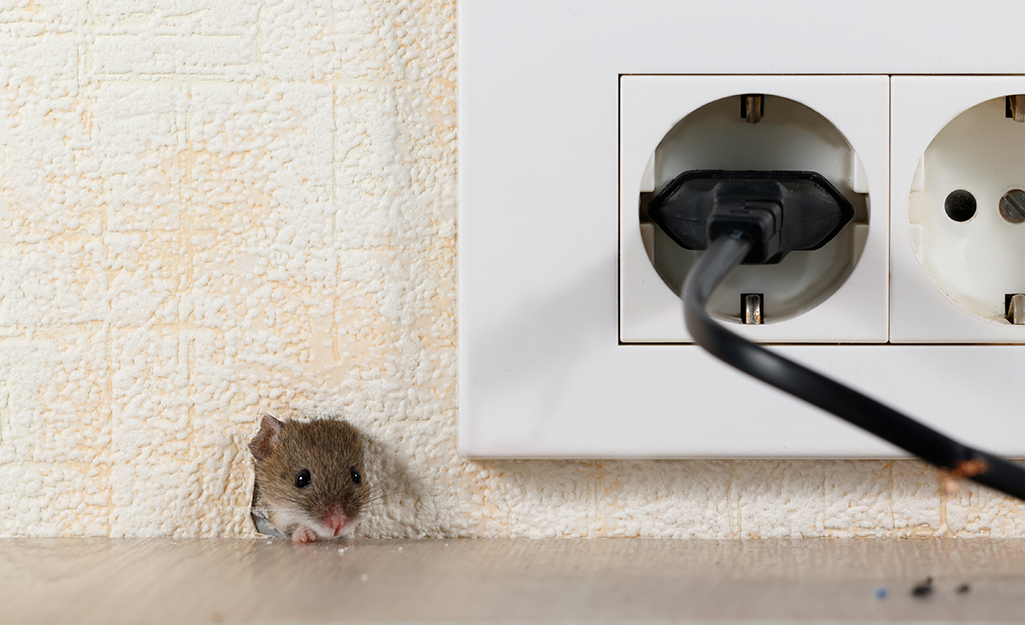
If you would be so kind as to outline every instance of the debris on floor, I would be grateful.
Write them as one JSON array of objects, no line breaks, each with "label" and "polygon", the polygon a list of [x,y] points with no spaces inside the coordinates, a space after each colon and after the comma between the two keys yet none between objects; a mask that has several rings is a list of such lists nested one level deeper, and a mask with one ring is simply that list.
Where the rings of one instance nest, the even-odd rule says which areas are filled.
[{"label": "debris on floor", "polygon": [[934,593],[933,578],[928,576],[924,581],[919,583],[914,586],[911,593],[913,597],[920,598],[926,598],[930,596]]}]

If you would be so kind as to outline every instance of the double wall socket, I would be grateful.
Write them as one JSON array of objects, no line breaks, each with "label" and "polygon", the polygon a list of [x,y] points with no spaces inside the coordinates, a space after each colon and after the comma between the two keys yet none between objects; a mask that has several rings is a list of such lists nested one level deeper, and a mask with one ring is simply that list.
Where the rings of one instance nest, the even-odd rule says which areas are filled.
[{"label": "double wall socket", "polygon": [[[852,13],[826,7],[809,13],[803,3],[704,3],[524,0],[515,4],[460,1],[460,448],[466,455],[484,457],[891,457],[903,454],[834,418],[733,371],[688,342],[675,289],[694,254],[669,248],[645,218],[645,198],[685,168],[821,169],[857,208],[848,236],[833,248],[813,251],[775,275],[742,275],[733,286],[737,293],[762,280],[767,323],[734,328],[790,357],[897,407],[970,444],[1012,456],[1025,456],[1025,424],[1013,418],[1019,365],[1025,357],[1025,327],[1008,323],[1005,299],[1025,290],[1023,223],[1014,222],[1019,189],[1024,202],[1025,126],[1004,116],[1004,95],[1025,94],[1025,49],[990,35],[985,16],[1018,11],[1013,2],[994,2],[989,11],[963,12],[958,5],[916,0],[898,6],[869,0]],[[958,222],[946,212],[947,199],[955,190],[972,194],[976,207],[971,217]],[[754,126],[740,118],[740,95],[764,95],[764,118]],[[712,306],[727,319],[740,307],[733,294]]]},{"label": "double wall socket", "polygon": [[[810,309],[778,321],[759,325],[739,325],[733,329],[751,339],[766,342],[1025,343],[1025,325],[1010,323],[1007,309],[1014,294],[1025,294],[1025,214],[1016,219],[1002,214],[1000,208],[1025,199],[1025,125],[1008,114],[1006,96],[1025,92],[1025,78],[1012,76],[621,76],[620,91],[620,336],[623,343],[689,342],[680,312],[678,285],[658,276],[657,230],[639,218],[638,200],[687,168],[813,169],[852,192],[867,196],[867,213],[848,230],[854,241],[845,257],[850,272],[838,274],[819,302]],[[772,106],[758,125],[747,124],[739,114],[741,93],[792,99],[823,115],[847,142],[834,153],[808,142],[791,145],[779,127],[793,120],[774,123]],[[978,209],[963,221],[952,219],[943,209],[947,196],[965,190]],[[801,267],[827,265],[831,259],[819,250],[789,258]],[[737,293],[763,291],[756,276],[748,286],[720,289],[734,307],[739,308]],[[696,111],[721,100],[725,121]],[[683,134],[671,149],[662,147],[673,133]],[[743,158],[730,162],[730,141]],[[807,127],[793,132],[799,138],[813,134]],[[787,268],[761,267],[761,272],[785,272]],[[668,261],[688,270],[677,255]],[[693,116],[694,129],[679,129]]]}]

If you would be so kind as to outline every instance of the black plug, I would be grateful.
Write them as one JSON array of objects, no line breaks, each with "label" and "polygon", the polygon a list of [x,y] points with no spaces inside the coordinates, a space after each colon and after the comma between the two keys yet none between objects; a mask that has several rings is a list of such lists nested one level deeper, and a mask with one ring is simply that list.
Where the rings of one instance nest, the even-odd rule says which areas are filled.
[{"label": "black plug", "polygon": [[752,242],[752,248],[742,261],[746,264],[771,264],[780,262],[790,251],[818,249],[833,239],[854,216],[853,206],[826,178],[815,172],[793,171],[754,171],[695,170],[681,173],[651,200],[647,210],[653,222],[684,249],[705,250],[712,239],[739,231]]}]

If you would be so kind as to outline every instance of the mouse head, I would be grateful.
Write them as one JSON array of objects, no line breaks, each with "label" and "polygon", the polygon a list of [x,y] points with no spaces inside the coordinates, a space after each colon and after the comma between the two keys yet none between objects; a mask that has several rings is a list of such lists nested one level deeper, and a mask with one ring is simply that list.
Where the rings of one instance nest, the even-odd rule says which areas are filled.
[{"label": "mouse head", "polygon": [[256,484],[272,524],[282,529],[299,525],[307,527],[323,538],[336,538],[349,534],[368,500],[370,491],[364,471],[364,446],[362,436],[354,427],[344,421],[318,420],[307,422],[281,421],[265,414],[258,433],[249,446],[255,459]]}]

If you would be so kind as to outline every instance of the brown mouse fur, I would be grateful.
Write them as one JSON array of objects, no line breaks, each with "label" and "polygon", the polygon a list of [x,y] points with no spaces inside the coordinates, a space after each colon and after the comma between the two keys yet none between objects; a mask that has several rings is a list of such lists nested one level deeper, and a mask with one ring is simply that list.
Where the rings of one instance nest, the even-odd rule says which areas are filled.
[{"label": "brown mouse fur", "polygon": [[364,470],[364,441],[358,430],[345,421],[317,420],[307,422],[291,420],[282,421],[265,414],[259,431],[248,447],[255,458],[255,480],[252,507],[254,521],[262,531],[260,517],[269,522],[277,531],[290,537],[296,542],[311,542],[317,539],[338,539],[351,532],[369,499],[370,489]]}]

